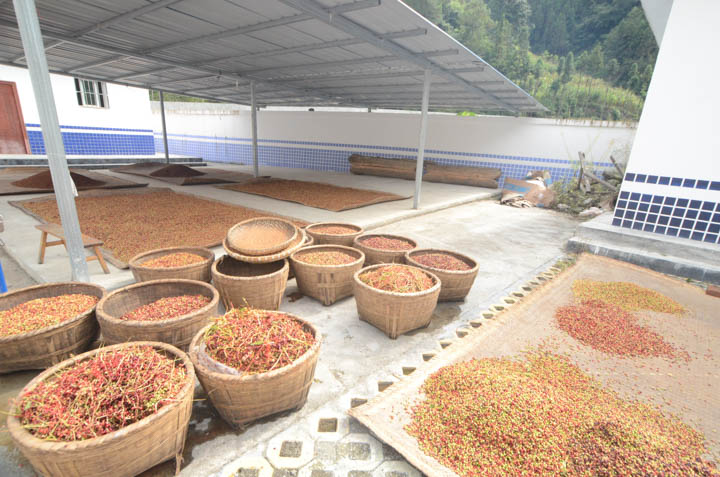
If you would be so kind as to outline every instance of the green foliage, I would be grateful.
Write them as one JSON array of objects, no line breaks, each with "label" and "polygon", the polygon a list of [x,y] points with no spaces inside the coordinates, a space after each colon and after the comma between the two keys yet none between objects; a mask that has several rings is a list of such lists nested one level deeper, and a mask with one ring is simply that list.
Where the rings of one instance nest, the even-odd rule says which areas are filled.
[{"label": "green foliage", "polygon": [[[168,102],[217,102],[210,100],[189,96],[173,93],[164,93],[164,100]],[[160,95],[158,91],[149,90],[150,101],[160,101]]]},{"label": "green foliage", "polygon": [[524,88],[550,109],[553,116],[567,118],[577,117],[618,120],[635,120],[639,117],[657,53],[657,46],[638,0],[407,0],[408,4],[477,53],[510,79]]}]

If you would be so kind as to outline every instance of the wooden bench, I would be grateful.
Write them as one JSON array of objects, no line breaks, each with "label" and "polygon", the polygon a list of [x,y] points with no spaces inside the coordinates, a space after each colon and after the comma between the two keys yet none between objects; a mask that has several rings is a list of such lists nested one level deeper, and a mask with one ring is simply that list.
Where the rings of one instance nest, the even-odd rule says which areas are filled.
[{"label": "wooden bench", "polygon": [[[42,232],[38,263],[44,264],[45,251],[47,247],[62,245],[66,247],[64,232],[61,226],[53,224],[42,224],[35,227]],[[84,248],[92,248],[95,256],[88,256],[87,259],[88,262],[95,260],[99,261],[104,273],[109,274],[110,272],[99,248],[104,242],[98,239],[82,234],[82,240]],[[47,241],[48,235],[59,238],[59,240]]]}]

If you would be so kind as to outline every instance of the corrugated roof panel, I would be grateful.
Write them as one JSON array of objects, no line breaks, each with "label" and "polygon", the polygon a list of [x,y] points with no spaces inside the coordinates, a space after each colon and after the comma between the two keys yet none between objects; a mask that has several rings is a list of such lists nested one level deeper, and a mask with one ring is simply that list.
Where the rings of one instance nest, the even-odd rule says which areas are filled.
[{"label": "corrugated roof panel", "polygon": [[[541,111],[544,107],[456,41],[397,0],[154,0],[98,0],[94,2],[43,0],[38,2],[38,12],[48,48],[47,57],[53,71],[169,91],[194,93],[203,97],[244,102],[248,97],[247,85],[250,80],[256,80],[258,96],[268,104],[344,105],[375,106],[381,104],[394,107],[413,108],[419,104],[423,70],[430,67],[434,84],[430,97],[431,108],[466,109],[470,106],[515,111]],[[24,65],[11,2],[0,3],[0,63]]]}]

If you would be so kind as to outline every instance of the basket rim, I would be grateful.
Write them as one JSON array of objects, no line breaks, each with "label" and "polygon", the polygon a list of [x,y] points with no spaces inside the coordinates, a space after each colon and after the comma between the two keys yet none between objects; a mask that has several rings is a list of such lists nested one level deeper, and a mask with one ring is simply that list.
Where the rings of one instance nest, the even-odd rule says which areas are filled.
[{"label": "basket rim", "polygon": [[104,435],[90,439],[74,441],[48,441],[34,436],[28,431],[24,429],[19,420],[14,414],[17,404],[13,404],[10,408],[7,420],[7,426],[12,438],[16,441],[21,441],[24,446],[33,448],[48,452],[68,451],[81,449],[85,450],[104,445],[108,441],[121,439],[132,433],[138,432],[150,426],[156,421],[182,404],[189,391],[194,394],[195,380],[195,373],[194,366],[188,355],[179,349],[166,343],[150,341],[137,341],[106,346],[77,355],[61,362],[43,371],[24,386],[17,396],[16,401],[27,392],[33,389],[40,383],[62,369],[89,358],[98,353],[109,350],[133,346],[151,346],[156,349],[160,349],[180,359],[186,370],[186,383],[179,393],[176,400],[164,406],[158,411],[134,423]]},{"label": "basket rim", "polygon": [[224,238],[222,244],[226,254],[239,261],[247,263],[256,264],[268,263],[281,260],[288,257],[295,251],[303,247],[305,239],[307,235],[304,230],[299,229],[298,232],[303,238],[299,241],[291,243],[287,248],[271,254],[265,255],[245,255],[234,249],[227,241],[227,237]]},{"label": "basket rim", "polygon": [[227,258],[249,265],[264,265],[262,264],[253,264],[239,260],[228,254],[225,254],[216,259],[213,263],[211,269],[211,273],[214,279],[215,275],[216,275],[228,280],[249,281],[257,280],[261,278],[267,278],[283,272],[285,268],[289,268],[288,260],[285,258],[271,262],[266,262],[269,264],[282,261],[284,263],[282,267],[275,271],[267,274],[249,277],[244,277],[225,274],[219,271],[216,267],[226,258]]},{"label": "basket rim", "polygon": [[[479,269],[479,265],[478,261],[467,255],[457,252],[445,249],[425,248],[407,251],[405,254],[405,259],[409,264],[418,268],[450,275],[460,276],[465,275],[470,275],[477,272]],[[467,262],[467,261],[472,262],[473,266],[468,270],[449,270],[428,266],[415,261],[411,255],[419,254],[440,253],[453,256]]]},{"label": "basket rim", "polygon": [[[200,268],[208,265],[206,264],[213,260],[215,255],[213,251],[206,247],[178,246],[151,250],[138,254],[131,258],[128,264],[131,269],[135,269],[143,271],[173,271],[171,272],[185,271],[194,268]],[[203,257],[203,261],[187,265],[176,267],[149,267],[143,266],[141,260],[150,255],[159,254],[158,257],[188,250],[200,253],[194,253]]]},{"label": "basket rim", "polygon": [[[364,232],[364,228],[358,225],[349,223],[335,222],[316,222],[309,225],[305,227],[306,232],[317,235],[321,236],[334,237],[353,237],[361,234]],[[310,229],[317,226],[341,226],[354,228],[358,229],[356,232],[344,234],[332,234],[314,231]]]},{"label": "basket rim", "polygon": [[0,301],[7,297],[41,288],[53,288],[62,286],[75,285],[86,286],[101,291],[98,302],[86,311],[60,323],[54,325],[23,333],[5,336],[0,336],[0,345],[4,345],[14,341],[18,341],[39,336],[46,333],[52,333],[59,329],[70,325],[76,322],[86,318],[96,311],[99,304],[108,294],[107,290],[103,287],[94,283],[84,282],[54,282],[34,285],[16,290],[10,291],[0,295]]},{"label": "basket rim", "polygon": [[[266,216],[264,217],[255,217],[237,223],[228,229],[225,239],[230,247],[241,254],[253,256],[262,256],[280,252],[290,246],[297,237],[299,233],[298,227],[291,221],[285,219],[274,217]],[[239,248],[236,244],[231,243],[230,237],[233,232],[254,222],[259,222],[262,221],[273,221],[281,223],[289,229],[294,230],[289,238],[283,242],[268,247],[252,249],[243,247]]]},{"label": "basket rim", "polygon": [[[141,282],[129,285],[112,291],[102,298],[98,303],[96,311],[96,315],[98,322],[106,321],[117,326],[124,326],[134,328],[151,328],[165,325],[169,323],[181,323],[184,321],[190,321],[200,314],[204,314],[217,308],[219,301],[219,293],[216,288],[205,282],[195,280],[181,279],[160,279]],[[146,321],[130,320],[122,320],[107,313],[103,309],[105,304],[108,300],[121,293],[138,288],[154,286],[168,283],[176,283],[196,285],[209,291],[213,294],[210,303],[189,313],[172,318],[163,320]]]},{"label": "basket rim", "polygon": [[[339,270],[345,268],[351,268],[355,266],[359,263],[364,263],[365,255],[361,250],[351,247],[339,245],[327,244],[323,244],[319,245],[313,245],[304,247],[291,254],[289,258],[294,267],[302,267],[313,268],[323,270]],[[318,251],[323,251],[317,249],[340,249],[344,252],[358,254],[360,255],[352,262],[344,264],[332,265],[313,264],[301,261],[296,258],[296,255],[301,254],[312,253],[313,250]]]},{"label": "basket rim", "polygon": [[[353,275],[354,282],[359,286],[367,290],[388,296],[413,298],[431,294],[439,290],[441,286],[441,281],[439,277],[430,271],[412,265],[393,263],[383,263],[381,264],[370,265],[359,270]],[[404,293],[381,290],[368,285],[359,279],[359,275],[372,269],[388,266],[402,266],[419,270],[431,277],[435,282],[433,286],[427,289],[418,292]]]},{"label": "basket rim", "polygon": [[193,338],[188,349],[188,354],[195,367],[200,370],[203,374],[211,376],[215,380],[234,382],[254,382],[270,380],[288,374],[296,368],[313,358],[319,353],[319,349],[322,342],[322,336],[314,325],[310,322],[294,314],[282,311],[272,310],[260,310],[283,314],[294,319],[310,329],[315,337],[315,343],[301,356],[290,364],[277,369],[262,373],[247,375],[233,375],[210,370],[197,360],[197,349],[206,332],[215,323],[210,323],[197,332]]},{"label": "basket rim", "polygon": [[[359,247],[363,247],[369,250],[390,253],[405,253],[417,249],[418,244],[415,240],[405,236],[396,235],[392,234],[376,233],[372,233],[368,234],[364,234],[354,237],[353,244]],[[375,248],[362,243],[362,239],[363,240],[370,237],[383,237],[403,240],[403,241],[411,243],[414,247],[412,249],[402,250],[395,250]]]}]

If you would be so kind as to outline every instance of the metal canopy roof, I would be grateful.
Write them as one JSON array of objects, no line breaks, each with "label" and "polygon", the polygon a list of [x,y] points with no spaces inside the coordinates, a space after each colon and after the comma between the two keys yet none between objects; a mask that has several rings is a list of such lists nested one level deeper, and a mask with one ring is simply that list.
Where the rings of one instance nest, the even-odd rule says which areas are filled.
[{"label": "metal canopy roof", "polygon": [[[250,104],[250,81],[254,81],[258,106],[351,106],[420,109],[424,70],[431,70],[430,109],[535,112],[547,109],[476,55],[399,0],[124,0],[37,0],[37,8],[51,72],[241,104]],[[0,64],[25,66],[25,58],[11,1],[0,0]]]}]

